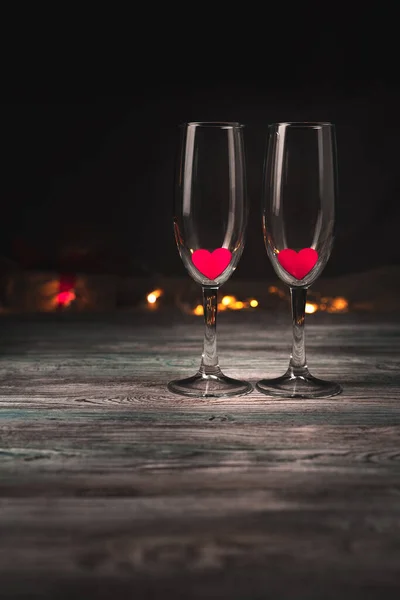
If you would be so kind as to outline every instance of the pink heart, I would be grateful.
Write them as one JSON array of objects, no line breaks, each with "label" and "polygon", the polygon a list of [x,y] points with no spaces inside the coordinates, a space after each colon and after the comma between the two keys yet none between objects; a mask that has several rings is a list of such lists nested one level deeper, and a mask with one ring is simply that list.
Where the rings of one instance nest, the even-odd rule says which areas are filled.
[{"label": "pink heart", "polygon": [[280,264],[286,271],[297,279],[301,280],[310,272],[317,262],[318,258],[318,253],[315,249],[309,248],[304,248],[298,252],[292,249],[284,249],[279,252],[277,256]]},{"label": "pink heart", "polygon": [[194,265],[203,275],[212,280],[216,279],[227,267],[231,260],[232,254],[227,248],[218,248],[211,253],[207,250],[201,249],[195,251],[192,256],[192,261]]}]

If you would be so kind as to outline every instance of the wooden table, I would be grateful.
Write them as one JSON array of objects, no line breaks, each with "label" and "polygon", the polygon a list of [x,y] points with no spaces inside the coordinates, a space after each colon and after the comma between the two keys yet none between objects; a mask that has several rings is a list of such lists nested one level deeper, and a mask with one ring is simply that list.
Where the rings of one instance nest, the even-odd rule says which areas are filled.
[{"label": "wooden table", "polygon": [[[193,374],[199,363],[203,331],[201,318],[165,310],[155,314],[136,312],[107,315],[2,316],[0,326],[0,599],[148,599],[308,599],[400,598],[400,320],[391,317],[314,314],[307,318],[306,331],[309,366],[314,375],[342,382],[344,394],[325,400],[275,400],[257,393],[230,399],[191,399],[169,394],[165,386],[170,378]],[[287,366],[291,336],[288,313],[221,313],[218,325],[220,362],[226,374],[251,379],[282,374]]]}]

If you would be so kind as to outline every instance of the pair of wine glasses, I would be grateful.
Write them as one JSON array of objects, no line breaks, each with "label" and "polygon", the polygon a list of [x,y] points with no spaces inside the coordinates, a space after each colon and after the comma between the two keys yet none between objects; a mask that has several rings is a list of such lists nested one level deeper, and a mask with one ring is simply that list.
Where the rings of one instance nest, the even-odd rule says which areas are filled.
[{"label": "pair of wine glasses", "polygon": [[[255,389],[269,396],[285,398],[313,398],[334,396],[342,391],[338,383],[319,379],[310,374],[306,361],[304,327],[307,290],[320,275],[330,256],[333,240],[335,201],[337,181],[335,128],[332,123],[288,122],[268,126],[267,147],[264,165],[262,199],[262,227],[266,251],[277,275],[290,289],[293,331],[293,344],[288,369],[281,377],[257,381]],[[177,394],[200,397],[225,397],[248,394],[254,388],[250,383],[226,376],[220,369],[217,352],[216,324],[218,290],[229,278],[236,268],[244,249],[248,210],[247,201],[243,125],[235,122],[190,122],[180,126],[180,140],[175,199],[174,224],[175,238],[181,258],[191,277],[202,287],[205,324],[204,348],[198,373],[190,377],[169,382],[168,389]]]}]

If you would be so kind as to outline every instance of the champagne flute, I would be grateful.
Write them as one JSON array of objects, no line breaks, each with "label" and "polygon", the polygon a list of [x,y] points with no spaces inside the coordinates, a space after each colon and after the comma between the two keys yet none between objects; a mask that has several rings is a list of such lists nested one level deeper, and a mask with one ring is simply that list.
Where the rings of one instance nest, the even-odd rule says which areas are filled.
[{"label": "champagne flute", "polygon": [[279,278],[290,288],[293,332],[292,351],[287,371],[281,377],[257,381],[256,388],[266,395],[295,398],[313,398],[333,396],[343,391],[338,383],[317,379],[309,373],[306,359],[304,330],[307,290],[321,274],[329,258],[333,242],[335,201],[337,181],[335,127],[332,123],[289,122],[269,125],[268,144],[264,166],[262,202],[262,220],[264,240],[268,256]]},{"label": "champagne flute", "polygon": [[168,382],[168,390],[178,394],[201,397],[220,397],[246,394],[253,389],[249,382],[231,378],[223,374],[220,367],[217,352],[216,324],[217,314],[217,296],[219,288],[229,279],[236,267],[244,248],[247,212],[246,180],[243,135],[243,125],[235,122],[189,122],[180,126],[180,140],[177,169],[174,220],[175,238],[180,256],[190,276],[202,287],[205,328],[203,352],[198,372],[189,378]]}]

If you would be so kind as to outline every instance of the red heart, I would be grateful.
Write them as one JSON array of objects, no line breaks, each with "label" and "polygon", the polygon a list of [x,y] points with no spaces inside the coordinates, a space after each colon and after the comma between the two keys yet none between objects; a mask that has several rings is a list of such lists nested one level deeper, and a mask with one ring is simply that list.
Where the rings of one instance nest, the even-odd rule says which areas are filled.
[{"label": "red heart", "polygon": [[318,252],[312,248],[304,248],[297,253],[294,249],[285,249],[280,251],[277,256],[280,264],[286,271],[297,279],[301,280],[310,272],[317,262],[318,258]]},{"label": "red heart", "polygon": [[209,279],[213,280],[219,276],[228,266],[231,260],[232,254],[227,248],[218,248],[211,253],[207,250],[201,249],[195,251],[192,256],[192,262],[199,271]]}]

